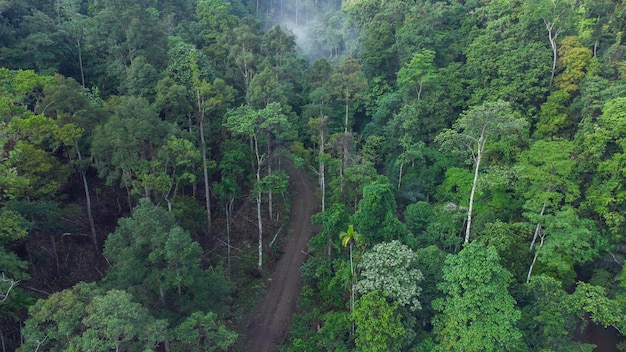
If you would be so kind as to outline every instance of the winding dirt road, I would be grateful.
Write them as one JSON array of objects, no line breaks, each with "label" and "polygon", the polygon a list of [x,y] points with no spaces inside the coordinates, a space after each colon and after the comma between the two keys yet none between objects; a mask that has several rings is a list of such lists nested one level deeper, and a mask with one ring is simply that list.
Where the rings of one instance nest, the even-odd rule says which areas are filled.
[{"label": "winding dirt road", "polygon": [[258,304],[247,330],[244,347],[246,352],[276,352],[284,340],[292,314],[297,311],[297,297],[303,284],[299,269],[306,259],[306,250],[313,228],[311,217],[317,210],[317,200],[315,196],[315,182],[302,170],[287,166],[286,170],[290,178],[289,190],[292,200],[292,207],[290,221],[290,231],[284,245],[284,253],[279,261],[275,265],[273,272],[268,278],[269,283],[265,297]]}]

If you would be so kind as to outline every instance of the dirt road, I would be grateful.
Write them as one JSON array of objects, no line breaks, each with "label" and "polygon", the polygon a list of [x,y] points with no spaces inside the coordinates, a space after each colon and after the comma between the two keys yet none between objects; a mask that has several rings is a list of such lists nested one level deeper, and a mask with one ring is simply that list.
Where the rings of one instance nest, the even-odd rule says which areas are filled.
[{"label": "dirt road", "polygon": [[299,269],[306,259],[306,248],[313,229],[310,218],[317,210],[317,200],[315,196],[315,182],[304,171],[287,166],[286,170],[290,178],[290,185],[289,190],[292,200],[292,207],[290,221],[290,231],[284,245],[284,253],[281,258],[276,264],[268,280],[269,284],[264,298],[260,300],[247,330],[244,347],[246,352],[275,352],[283,341],[292,315],[297,310],[297,297],[303,284]]}]

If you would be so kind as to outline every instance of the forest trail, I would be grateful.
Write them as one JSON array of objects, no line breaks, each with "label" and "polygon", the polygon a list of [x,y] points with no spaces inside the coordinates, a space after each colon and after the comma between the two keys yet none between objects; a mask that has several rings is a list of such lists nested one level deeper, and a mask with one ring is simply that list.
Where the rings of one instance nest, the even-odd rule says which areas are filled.
[{"label": "forest trail", "polygon": [[276,352],[283,341],[287,332],[292,314],[297,311],[297,297],[301,289],[302,283],[300,269],[306,258],[306,250],[308,246],[308,241],[313,231],[311,217],[318,209],[317,199],[315,195],[315,183],[306,172],[288,165],[285,168],[290,178],[289,190],[292,200],[290,223],[288,236],[284,244],[284,253],[273,269],[267,280],[268,284],[266,295],[259,301],[247,330],[244,347],[246,352]]}]

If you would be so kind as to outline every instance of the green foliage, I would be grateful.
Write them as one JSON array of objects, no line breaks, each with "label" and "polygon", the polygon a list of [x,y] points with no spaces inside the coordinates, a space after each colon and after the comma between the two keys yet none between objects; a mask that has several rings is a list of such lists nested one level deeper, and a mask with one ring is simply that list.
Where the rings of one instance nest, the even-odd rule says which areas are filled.
[{"label": "green foliage", "polygon": [[402,67],[397,74],[397,83],[406,96],[415,94],[415,99],[420,100],[424,86],[428,84],[435,79],[435,68],[434,64],[435,52],[431,50],[425,50],[421,52],[414,53],[411,61]]},{"label": "green foliage", "polygon": [[68,348],[73,341],[85,330],[80,321],[86,316],[86,308],[96,294],[101,293],[94,284],[78,284],[72,288],[54,294],[44,300],[39,300],[29,310],[29,317],[26,321],[22,332],[25,338],[25,342],[19,350],[24,351],[33,351],[40,345],[51,346],[50,351],[62,351]]},{"label": "green foliage", "polygon": [[437,351],[485,351],[501,351],[524,350],[524,345],[521,333],[516,326],[522,314],[515,306],[515,300],[510,295],[507,290],[512,275],[499,264],[500,258],[494,247],[486,247],[476,242],[463,245],[464,249],[456,255],[448,255],[443,270],[443,281],[437,286],[445,296],[433,301],[433,307],[441,313],[433,319],[434,333],[439,343]]},{"label": "green foliage", "polygon": [[69,345],[71,350],[86,351],[104,351],[116,350],[137,351],[155,348],[158,343],[165,340],[167,323],[162,320],[155,320],[144,306],[132,301],[132,297],[128,292],[117,290],[112,290],[103,295],[95,296],[85,308],[86,315],[82,320],[85,331]]},{"label": "green foliage", "polygon": [[579,87],[579,82],[589,73],[593,73],[594,69],[592,66],[592,50],[582,45],[575,36],[568,36],[563,39],[559,48],[559,57],[557,63],[557,67],[564,69],[562,73],[555,77],[555,83],[562,91],[569,93],[575,92]]},{"label": "green foliage", "polygon": [[105,293],[94,284],[81,283],[70,289],[56,293],[44,300],[40,300],[29,309],[29,317],[26,321],[23,331],[25,342],[18,351],[32,351],[43,347],[51,351],[142,351],[155,348],[157,344],[166,339],[166,321],[154,319],[145,307],[135,302],[130,294],[124,291],[112,290]]},{"label": "green foliage", "polygon": [[451,201],[456,206],[466,206],[467,202],[467,196],[470,192],[472,184],[472,175],[470,171],[464,168],[450,167],[445,171],[445,177],[438,190],[438,199],[441,201]]},{"label": "green foliage", "polygon": [[228,351],[230,346],[234,344],[237,338],[237,334],[229,330],[217,320],[215,313],[210,312],[205,314],[200,312],[195,312],[187,318],[171,332],[174,338],[170,346],[178,351],[192,352],[211,351]]},{"label": "green foliage", "polygon": [[615,239],[621,239],[625,222],[621,205],[625,194],[624,189],[624,175],[623,170],[626,159],[626,149],[624,129],[626,98],[617,98],[605,102],[602,115],[598,118],[597,127],[591,133],[589,137],[591,143],[586,148],[593,148],[596,159],[601,158],[595,172],[593,181],[586,194],[586,205],[595,211],[604,221]]},{"label": "green foliage", "polygon": [[400,316],[397,312],[397,303],[389,304],[381,294],[377,291],[372,291],[359,298],[355,305],[356,337],[355,341],[357,351],[401,351],[401,339],[405,331],[400,320]]},{"label": "green foliage", "polygon": [[[325,212],[313,218],[321,232],[311,240],[311,258],[302,271],[310,290],[309,307],[292,350],[347,350],[355,348],[347,305],[354,277],[338,236],[352,223],[354,232],[362,236],[351,259],[358,264],[378,244],[397,240],[413,250],[423,274],[420,314],[398,305],[404,350],[435,351],[434,342],[443,342],[441,320],[430,335],[437,281],[442,281],[442,251],[459,252],[463,224],[472,223],[475,241],[494,248],[518,285],[512,289],[525,315],[517,321],[506,299],[493,298],[482,304],[486,310],[494,301],[507,306],[493,331],[511,331],[511,346],[465,345],[464,350],[524,349],[511,327],[518,323],[530,350],[589,350],[589,346],[572,342],[574,322],[584,316],[601,325],[619,325],[618,314],[623,314],[624,290],[616,278],[626,231],[625,74],[623,35],[625,8],[623,2],[606,0],[450,1],[245,1],[0,1],[0,183],[0,275],[45,292],[44,281],[27,282],[25,263],[12,250],[32,259],[30,271],[50,276],[36,257],[53,252],[44,236],[86,232],[84,218],[75,209],[86,209],[80,183],[95,187],[89,210],[94,210],[96,236],[101,236],[115,210],[130,210],[139,196],[167,206],[134,223],[132,218],[122,220],[104,251],[113,264],[104,287],[129,291],[156,316],[178,325],[197,310],[195,336],[202,340],[200,324],[220,323],[204,311],[226,316],[231,288],[218,268],[199,268],[221,261],[212,251],[203,254],[189,234],[202,233],[213,218],[220,225],[225,207],[247,204],[238,200],[242,192],[284,192],[287,179],[279,173],[264,177],[264,168],[278,148],[294,149],[307,166],[316,166],[316,152],[325,174]],[[73,338],[50,337],[40,350],[81,342],[73,350],[98,350],[116,346],[114,324],[80,318]],[[97,253],[85,253],[78,236],[64,237],[54,252],[70,264],[80,247],[81,259],[97,260]],[[18,286],[0,307],[4,315],[17,321],[29,299]],[[98,314],[107,315],[115,297],[133,312],[139,312],[124,293],[97,291]],[[84,262],[80,269],[55,273],[55,284],[73,282],[94,265]],[[143,335],[119,349],[166,348]],[[527,248],[538,223],[540,230],[534,246],[537,256],[530,285],[523,286],[534,253]],[[170,340],[172,350],[211,349],[188,342]],[[203,152],[206,160],[206,193],[197,191]],[[485,261],[477,253],[465,261],[467,269]],[[216,211],[208,217],[198,205],[204,199]],[[67,299],[79,306],[91,306],[93,299]],[[224,115],[232,102],[250,104]],[[39,335],[28,339],[28,350],[35,350]],[[589,278],[573,293],[575,278]],[[298,48],[315,54],[305,59]],[[0,295],[9,282],[1,280]],[[498,272],[489,260],[484,266]],[[253,172],[260,182],[251,184]],[[377,178],[384,172],[390,181]],[[388,302],[393,299],[378,289]]]},{"label": "green foliage", "polygon": [[441,144],[442,148],[451,148],[448,150],[460,152],[464,155],[468,155],[475,161],[479,158],[481,153],[485,150],[485,146],[500,137],[509,133],[522,132],[527,125],[525,120],[513,114],[509,103],[500,100],[493,102],[488,102],[475,106],[469,108],[455,123],[452,129],[444,130],[435,140]]},{"label": "green foliage", "polygon": [[[107,238],[104,252],[113,266],[105,278],[106,285],[111,288],[126,289],[135,294],[138,300],[147,304],[156,305],[163,311],[169,310],[177,314],[183,314],[203,308],[207,309],[225,297],[219,294],[228,295],[228,289],[221,291],[220,287],[222,278],[217,276],[210,280],[211,274],[201,269],[200,262],[202,251],[198,243],[191,240],[189,233],[178,226],[172,214],[163,209],[152,204],[147,200],[142,200],[134,210],[131,218],[120,219],[118,229]],[[206,280],[213,282],[214,290],[204,288]],[[169,300],[176,301],[183,300],[184,304],[180,303],[175,307],[168,304]]]},{"label": "green foliage", "polygon": [[346,208],[341,204],[335,203],[323,212],[317,213],[312,218],[312,223],[316,225],[322,225],[321,231],[310,240],[313,246],[312,253],[316,253],[323,250],[323,245],[334,243],[333,241],[337,238],[336,236],[344,231],[348,227],[349,217]]},{"label": "green foliage", "polygon": [[433,308],[432,303],[436,298],[440,297],[440,292],[437,288],[437,284],[443,281],[443,269],[447,253],[441,250],[432,244],[431,246],[420,248],[414,251],[414,263],[415,267],[419,268],[422,273],[423,278],[420,282],[421,291],[419,295],[422,309],[417,313],[417,317],[421,323],[420,325],[425,329],[429,329],[432,318],[435,316],[436,312]]},{"label": "green foliage", "polygon": [[386,177],[380,176],[377,180],[363,188],[363,198],[359,203],[358,211],[353,215],[353,221],[358,232],[362,234],[365,243],[370,244],[375,244],[381,242],[402,239],[406,236],[407,232],[405,225],[399,221],[396,215],[396,204],[392,186]]},{"label": "green foliage", "polygon": [[545,243],[538,249],[539,253],[537,259],[538,265],[537,270],[548,274],[560,280],[567,287],[572,284],[576,276],[575,266],[587,264],[596,258],[607,245],[606,241],[597,230],[593,222],[587,219],[580,219],[574,209],[568,208],[551,215],[546,215],[542,221],[544,227],[542,231],[545,235]]},{"label": "green foliage", "polygon": [[522,183],[521,187],[525,192],[526,203],[524,207],[528,212],[528,218],[534,221],[545,203],[547,211],[556,210],[564,204],[572,204],[580,198],[580,188],[576,181],[572,179],[575,163],[571,156],[575,146],[571,142],[556,138],[551,140],[538,140],[531,145],[529,150],[523,152],[520,157],[518,176]]},{"label": "green foliage", "polygon": [[341,352],[346,352],[351,350],[348,343],[351,329],[351,320],[348,312],[342,311],[332,311],[325,314],[321,317],[322,325],[316,335],[316,348],[323,350]]},{"label": "green foliage", "polygon": [[530,283],[526,287],[529,303],[524,307],[523,312],[522,326],[526,334],[526,340],[530,349],[534,350],[567,351],[591,351],[593,346],[574,341],[574,334],[577,324],[575,302],[562,288],[560,282],[550,277],[539,275],[532,278]]},{"label": "green foliage", "polygon": [[434,217],[435,215],[434,207],[430,203],[421,201],[408,205],[405,211],[406,224],[409,231],[414,235],[420,236],[426,229],[428,225]]},{"label": "green foliage", "polygon": [[[161,120],[146,99],[134,97],[122,97],[109,102],[113,114],[104,125],[99,126],[94,133],[94,140],[92,144],[92,153],[96,161],[95,165],[98,170],[99,176],[105,179],[108,185],[114,185],[119,182],[121,186],[132,188],[134,182],[145,173],[145,164],[155,158],[160,147],[166,143],[173,131],[173,126]],[[150,188],[137,188],[136,191],[148,196]]]}]

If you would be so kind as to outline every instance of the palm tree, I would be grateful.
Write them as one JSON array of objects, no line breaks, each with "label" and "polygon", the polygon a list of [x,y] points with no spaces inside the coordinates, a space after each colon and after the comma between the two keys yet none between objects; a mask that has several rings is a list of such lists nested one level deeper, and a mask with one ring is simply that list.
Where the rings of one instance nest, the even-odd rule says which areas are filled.
[{"label": "palm tree", "polygon": [[[354,230],[354,226],[350,224],[346,232],[341,232],[340,235],[343,247],[349,246],[350,256],[350,268],[352,277],[351,290],[351,304],[350,302],[351,316],[353,317],[354,309],[355,295],[356,279],[353,262],[353,244],[360,242],[360,234]],[[352,333],[354,333],[355,325],[354,327],[354,317],[352,320]]]}]

